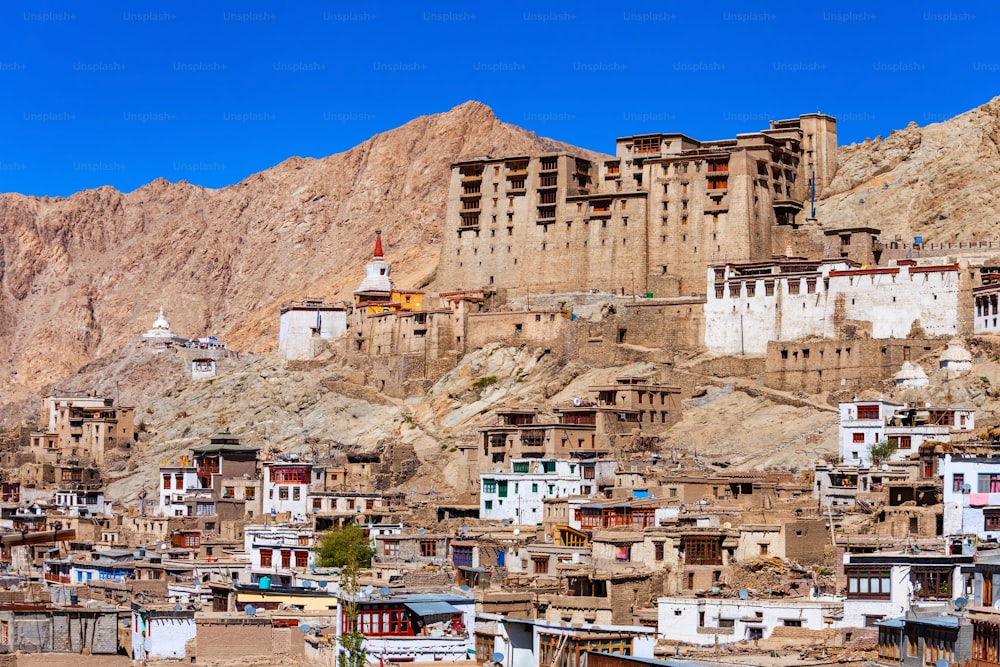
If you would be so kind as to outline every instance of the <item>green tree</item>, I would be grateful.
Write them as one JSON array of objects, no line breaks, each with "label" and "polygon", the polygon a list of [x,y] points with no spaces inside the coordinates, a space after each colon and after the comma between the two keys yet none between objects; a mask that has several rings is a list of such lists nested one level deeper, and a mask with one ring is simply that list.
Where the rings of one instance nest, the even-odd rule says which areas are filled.
[{"label": "green tree", "polygon": [[898,450],[898,443],[892,440],[885,439],[870,446],[870,453],[873,461],[888,461]]},{"label": "green tree", "polygon": [[353,524],[349,524],[333,528],[324,534],[319,544],[315,549],[318,565],[322,567],[357,568],[370,566],[374,550],[370,547],[368,538],[359,527]]},{"label": "green tree", "polygon": [[358,588],[357,581],[357,564],[352,562],[344,567],[341,577],[341,597],[342,613],[348,621],[350,630],[342,634],[338,640],[342,649],[338,656],[338,667],[364,667],[366,658],[365,637],[358,629],[357,620],[359,615],[356,601]]}]

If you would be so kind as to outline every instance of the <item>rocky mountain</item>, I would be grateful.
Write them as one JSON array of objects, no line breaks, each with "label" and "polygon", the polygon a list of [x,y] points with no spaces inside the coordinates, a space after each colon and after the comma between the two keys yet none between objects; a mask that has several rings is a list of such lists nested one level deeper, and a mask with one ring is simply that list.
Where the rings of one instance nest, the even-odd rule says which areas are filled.
[{"label": "rocky mountain", "polygon": [[947,121],[919,127],[914,123],[885,137],[841,147],[838,151],[838,174],[817,206],[817,216],[822,225],[835,226],[863,224],[882,228],[884,240],[912,241],[914,236],[923,236],[925,242],[999,240],[1000,205],[995,194],[1000,183],[1000,97]]},{"label": "rocky mountain", "polygon": [[96,358],[122,351],[128,337],[147,330],[162,303],[175,333],[191,336],[216,334],[241,351],[264,351],[276,348],[279,304],[308,295],[332,299],[347,298],[372,247],[374,229],[380,227],[400,285],[418,285],[430,282],[436,263],[450,163],[458,158],[489,154],[538,152],[573,148],[499,121],[487,106],[471,101],[443,114],[418,118],[395,130],[378,135],[346,152],[321,159],[293,158],[230,187],[215,190],[160,179],[127,194],[108,187],[79,193],[67,198],[42,198],[0,194],[0,398],[0,406],[32,395],[43,386],[69,375]]}]

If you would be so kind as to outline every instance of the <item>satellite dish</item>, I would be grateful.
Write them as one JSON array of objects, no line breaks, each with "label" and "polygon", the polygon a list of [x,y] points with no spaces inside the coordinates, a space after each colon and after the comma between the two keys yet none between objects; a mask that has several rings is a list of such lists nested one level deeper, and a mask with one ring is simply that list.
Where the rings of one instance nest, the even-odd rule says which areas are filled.
[{"label": "satellite dish", "polygon": [[363,592],[364,592],[365,596],[371,596],[375,589],[372,585],[371,585],[366,586],[366,587]]},{"label": "satellite dish", "polygon": [[580,407],[582,403],[581,399],[579,398],[573,398],[572,404],[576,407]]},{"label": "satellite dish", "polygon": [[504,519],[503,522],[503,526],[506,527],[510,525],[510,520],[506,519]]},{"label": "satellite dish", "polygon": [[505,656],[499,652],[494,652],[491,657],[492,661],[496,663],[503,663]]},{"label": "satellite dish", "polygon": [[466,592],[470,590],[470,588],[468,585],[464,585],[464,583],[460,588],[461,591]]},{"label": "satellite dish", "polygon": [[392,592],[390,588],[386,587],[382,587],[380,590],[380,595],[385,596],[387,597],[391,595]]},{"label": "satellite dish", "polygon": [[245,606],[244,611],[245,612],[247,616],[254,616],[256,613],[256,608],[249,604]]},{"label": "satellite dish", "polygon": [[996,600],[998,601],[994,602],[993,607],[995,611],[1000,612],[1000,600]]},{"label": "satellite dish", "polygon": [[725,529],[729,529],[733,527],[732,526],[731,522],[724,522],[723,524],[723,528]]},{"label": "satellite dish", "polygon": [[462,526],[460,529],[461,533],[465,534],[466,533],[468,532],[468,527],[466,526]]},{"label": "satellite dish", "polygon": [[741,589],[738,593],[739,599],[743,600],[747,600],[749,595],[747,590],[745,589]]},{"label": "satellite dish", "polygon": [[515,537],[520,535],[520,530],[516,528],[513,530],[513,534]]},{"label": "satellite dish", "polygon": [[161,543],[160,548],[162,550],[166,550],[168,545],[164,542],[165,543]]},{"label": "satellite dish", "polygon": [[968,604],[968,599],[964,597],[959,597],[954,600],[954,605],[956,609],[960,611],[965,608]]},{"label": "satellite dish", "polygon": [[318,582],[319,589],[320,588],[324,590],[327,586],[328,581],[322,580]]},{"label": "satellite dish", "polygon": [[317,568],[317,566],[314,562],[313,564],[310,564],[309,569],[313,572],[315,572]]},{"label": "satellite dish", "polygon": [[940,659],[935,662],[935,667],[947,667],[951,664],[949,660],[945,659]]},{"label": "satellite dish", "polygon": [[961,488],[961,492],[964,494],[968,494],[971,493],[971,485],[969,484],[963,484]]},{"label": "satellite dish", "polygon": [[309,632],[312,628],[309,624],[301,624],[298,626],[300,631],[304,634]]},{"label": "satellite dish", "polygon": [[179,604],[175,604],[173,607],[174,612],[175,611],[179,611],[183,610],[183,606]]},{"label": "satellite dish", "polygon": [[424,535],[425,534],[425,530],[424,528],[420,528],[418,531],[419,536],[420,535]]}]

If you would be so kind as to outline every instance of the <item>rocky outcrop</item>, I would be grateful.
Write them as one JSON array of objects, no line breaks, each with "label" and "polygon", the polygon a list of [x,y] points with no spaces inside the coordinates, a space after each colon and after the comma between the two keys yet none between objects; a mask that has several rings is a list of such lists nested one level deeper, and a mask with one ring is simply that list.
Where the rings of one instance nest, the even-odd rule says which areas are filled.
[{"label": "rocky outcrop", "polygon": [[399,285],[414,286],[429,283],[435,269],[451,161],[483,154],[524,153],[571,148],[499,121],[487,106],[471,101],[442,114],[418,118],[401,127],[379,135],[346,152],[321,159],[292,158],[233,186],[215,190],[159,179],[127,194],[108,187],[82,192],[67,198],[27,197],[15,194],[0,195],[0,384],[5,390],[0,402],[26,397],[46,384],[70,374],[96,357],[121,349],[128,336],[147,330],[162,303],[176,332],[191,336],[217,334],[239,350],[264,351],[276,348],[279,304],[306,295],[345,299],[356,286],[375,228],[381,228]]},{"label": "rocky outcrop", "polygon": [[912,241],[914,236],[922,236],[925,242],[1000,240],[997,224],[1000,219],[1000,210],[995,195],[1000,181],[1000,97],[980,107],[943,122],[920,127],[911,122],[906,128],[892,132],[889,136],[843,147],[838,150],[838,173],[817,206],[817,216],[824,226],[869,225],[883,229],[883,240]]}]

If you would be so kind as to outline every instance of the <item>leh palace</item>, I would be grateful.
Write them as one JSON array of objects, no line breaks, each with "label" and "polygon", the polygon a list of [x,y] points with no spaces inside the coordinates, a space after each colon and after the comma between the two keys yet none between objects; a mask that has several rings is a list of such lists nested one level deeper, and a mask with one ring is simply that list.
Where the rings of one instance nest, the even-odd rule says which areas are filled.
[{"label": "leh palace", "polygon": [[[366,259],[343,266],[349,288],[318,281],[267,311],[268,350],[252,349],[240,332],[189,338],[184,298],[143,305],[143,322],[107,361],[43,390],[30,423],[3,433],[0,667],[42,654],[67,666],[81,654],[141,664],[257,664],[312,665],[452,662],[495,667],[605,667],[803,664],[1000,665],[1000,415],[995,405],[1000,377],[1000,246],[995,238],[947,242],[885,233],[861,206],[846,224],[824,221],[824,203],[843,194],[835,117],[809,112],[733,138],[705,142],[676,132],[619,137],[613,155],[567,150],[452,156],[433,207],[442,213],[439,243],[413,250],[390,221],[373,215],[360,239]],[[148,402],[122,397],[118,378],[149,387],[173,378]]]}]

